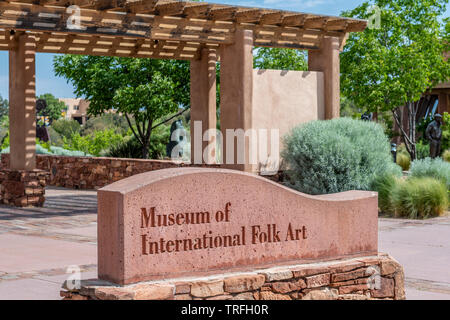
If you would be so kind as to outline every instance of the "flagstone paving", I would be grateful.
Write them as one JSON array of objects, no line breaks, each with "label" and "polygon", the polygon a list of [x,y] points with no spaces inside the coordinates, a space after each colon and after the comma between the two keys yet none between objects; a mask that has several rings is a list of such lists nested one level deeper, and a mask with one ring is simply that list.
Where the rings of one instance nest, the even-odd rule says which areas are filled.
[{"label": "flagstone paving", "polygon": [[[97,278],[97,248],[96,241],[97,229],[96,218],[97,204],[95,191],[87,191],[47,188],[47,200],[44,208],[30,208],[22,209],[0,206],[0,299],[60,299],[59,290],[63,281],[68,278],[67,267],[76,266],[80,269],[82,279]],[[406,277],[406,293],[408,299],[450,299],[450,216],[420,222],[418,221],[390,219],[380,218],[380,251],[389,253],[404,266]]]}]

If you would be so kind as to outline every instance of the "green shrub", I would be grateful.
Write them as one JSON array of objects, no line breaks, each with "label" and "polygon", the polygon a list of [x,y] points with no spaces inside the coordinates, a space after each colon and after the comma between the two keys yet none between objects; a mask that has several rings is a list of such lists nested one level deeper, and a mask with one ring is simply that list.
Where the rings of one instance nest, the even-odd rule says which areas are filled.
[{"label": "green shrub", "polygon": [[82,136],[78,133],[73,134],[70,140],[64,137],[64,148],[68,150],[79,151],[96,156],[100,156],[103,150],[108,150],[111,146],[122,142],[124,138],[121,134],[117,134],[111,129],[107,129],[109,130],[95,132],[86,136]]},{"label": "green shrub", "polygon": [[426,159],[414,161],[411,166],[411,177],[417,178],[426,177],[432,177],[440,180],[445,183],[448,189],[450,189],[450,163],[446,162],[439,158],[435,159],[427,158]]},{"label": "green shrub", "polygon": [[401,167],[403,171],[407,171],[410,169],[411,163],[411,159],[409,155],[409,154],[402,153],[398,153],[397,156],[397,164]]},{"label": "green shrub", "polygon": [[90,118],[83,126],[80,133],[83,137],[90,134],[93,134],[98,131],[103,131],[112,129],[117,134],[125,135],[129,128],[126,118],[124,116],[114,113],[107,113],[102,115]]},{"label": "green shrub", "polygon": [[432,178],[426,177],[424,178],[413,178],[398,182],[392,191],[391,199],[396,217],[402,217],[412,219],[423,219],[440,216],[443,214],[448,207],[448,198],[447,189],[444,183],[439,180]]},{"label": "green shrub", "polygon": [[51,144],[55,146],[58,146],[62,147],[64,143],[61,134],[59,134],[51,125],[49,128],[48,126],[48,131],[50,139]]},{"label": "green shrub", "polygon": [[450,150],[446,150],[443,154],[443,157],[444,161],[449,162],[450,162]]},{"label": "green shrub", "polygon": [[[83,152],[77,151],[72,151],[68,150],[58,147],[50,146],[48,150],[47,147],[37,144],[36,147],[36,154],[49,155],[71,156],[77,157],[78,156],[90,156],[90,155]],[[2,154],[6,154],[10,152],[9,146],[0,152]]]},{"label": "green shrub", "polygon": [[378,192],[379,200],[379,208],[383,213],[388,214],[394,214],[394,208],[392,196],[392,192],[396,187],[399,182],[399,177],[389,173],[388,173],[377,176],[371,184],[371,190]]},{"label": "green shrub", "polygon": [[431,145],[420,142],[417,142],[416,145],[416,156],[418,160],[424,159],[428,157],[430,157],[430,146]]},{"label": "green shrub", "polygon": [[[126,158],[138,159],[142,158],[142,149],[141,145],[135,137],[131,136],[126,138],[125,140],[117,144],[114,144],[105,154],[106,157]],[[165,158],[166,154],[166,145],[168,144],[170,135],[170,127],[166,125],[162,125],[154,129],[152,133],[151,138],[149,150],[149,158],[154,159],[161,159]]]},{"label": "green shrub", "polygon": [[80,133],[81,127],[81,126],[78,121],[73,120],[59,119],[61,120],[53,121],[51,127],[52,128],[59,134],[67,139],[70,139],[74,134],[79,133]]},{"label": "green shrub", "polygon": [[401,175],[401,168],[393,163],[390,151],[390,144],[381,126],[375,123],[355,120],[347,118],[343,118],[327,121],[314,121],[294,128],[284,140],[285,147],[282,156],[287,166],[288,186],[308,194],[326,194],[354,190],[369,190],[371,184],[377,176],[389,172]]},{"label": "green shrub", "polygon": [[139,159],[142,158],[142,147],[135,137],[128,137],[122,142],[112,146],[109,150],[105,155],[106,157],[121,158]]}]

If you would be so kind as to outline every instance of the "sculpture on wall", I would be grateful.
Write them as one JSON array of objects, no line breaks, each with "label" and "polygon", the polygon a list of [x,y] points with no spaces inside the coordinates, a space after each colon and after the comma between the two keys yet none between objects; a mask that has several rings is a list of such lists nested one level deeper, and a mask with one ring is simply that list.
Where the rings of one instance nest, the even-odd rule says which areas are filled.
[{"label": "sculpture on wall", "polygon": [[436,114],[434,118],[434,121],[429,124],[427,128],[425,133],[426,137],[430,142],[430,155],[432,159],[439,157],[441,152],[442,136],[442,127],[441,129],[443,119],[441,114]]}]

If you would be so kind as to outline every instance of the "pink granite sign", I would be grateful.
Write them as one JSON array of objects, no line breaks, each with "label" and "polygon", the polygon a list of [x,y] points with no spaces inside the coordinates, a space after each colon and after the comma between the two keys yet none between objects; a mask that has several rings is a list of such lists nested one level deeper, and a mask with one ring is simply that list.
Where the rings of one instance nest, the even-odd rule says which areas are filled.
[{"label": "pink granite sign", "polygon": [[242,271],[278,265],[337,259],[346,257],[365,256],[378,253],[378,218],[377,193],[356,191],[324,196],[311,196],[302,194],[260,177],[240,172],[220,169],[178,168],[149,172],[121,180],[98,191],[98,266],[99,278],[124,285],[142,281],[219,273],[225,271]]}]

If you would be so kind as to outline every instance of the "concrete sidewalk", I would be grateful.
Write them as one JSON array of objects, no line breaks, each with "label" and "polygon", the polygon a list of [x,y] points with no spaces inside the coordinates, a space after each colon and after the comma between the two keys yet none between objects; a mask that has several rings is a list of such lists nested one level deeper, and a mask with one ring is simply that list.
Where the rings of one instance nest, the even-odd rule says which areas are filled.
[{"label": "concrete sidewalk", "polygon": [[[95,191],[83,191],[48,188],[47,193],[47,201],[44,208],[36,209],[20,209],[0,206],[0,299],[60,299],[59,294],[61,283],[70,276],[66,273],[67,268],[74,265],[80,267],[82,279],[97,278],[97,249],[96,242],[97,229],[96,220],[97,203]],[[387,219],[380,219],[380,251],[389,253],[404,266],[406,277],[406,293],[408,299],[450,299],[450,216],[426,221],[418,221]]]}]

